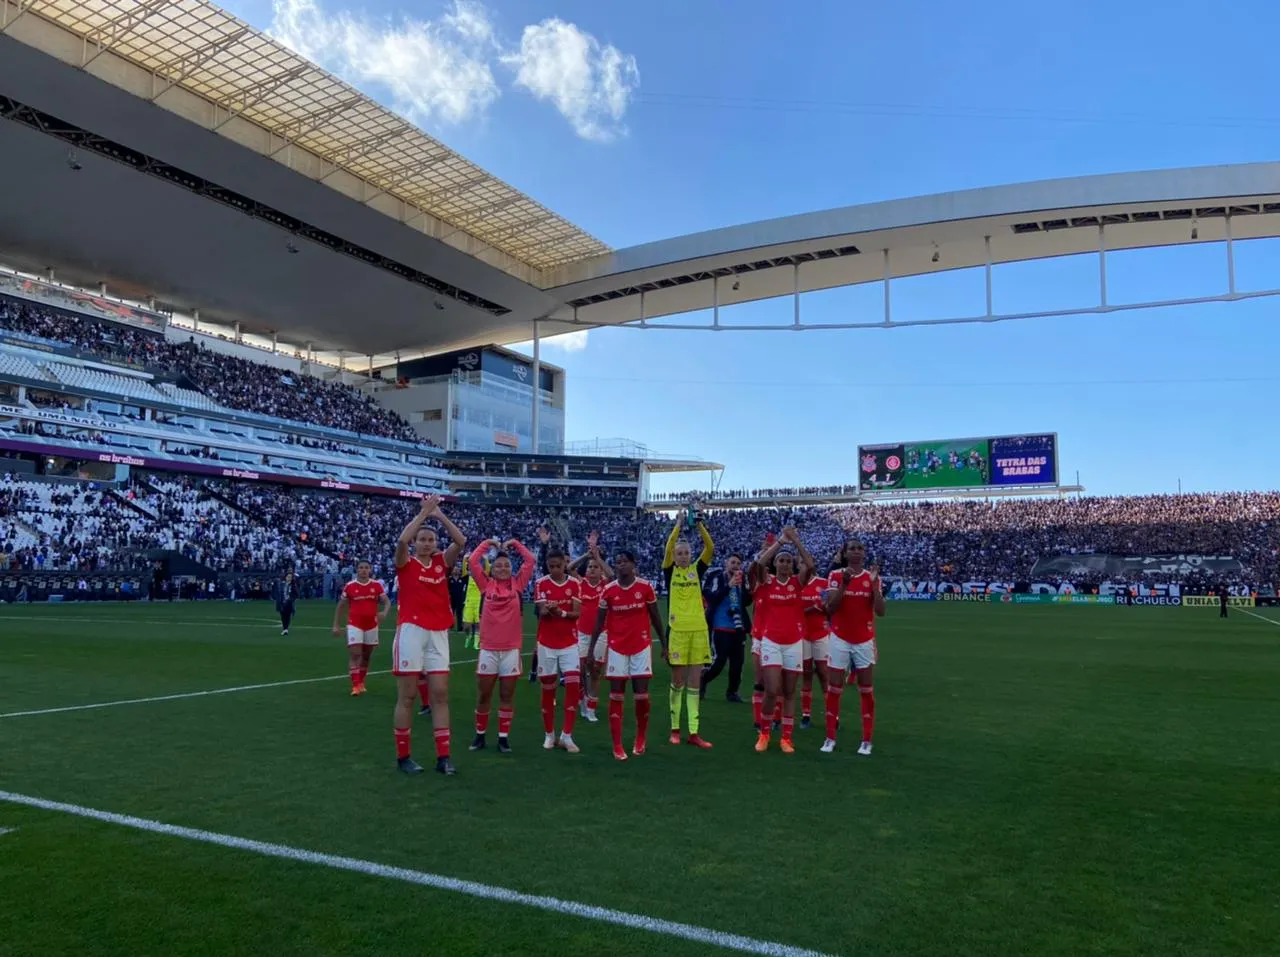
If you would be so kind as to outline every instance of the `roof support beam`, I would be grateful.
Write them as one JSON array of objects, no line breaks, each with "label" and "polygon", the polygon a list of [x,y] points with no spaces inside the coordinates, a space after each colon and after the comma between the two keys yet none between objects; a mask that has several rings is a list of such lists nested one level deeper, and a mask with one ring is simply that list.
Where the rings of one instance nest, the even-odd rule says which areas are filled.
[{"label": "roof support beam", "polygon": [[506,209],[526,200],[524,196],[513,192],[512,195],[468,211],[454,222],[457,227],[467,229],[481,221],[488,214]]},{"label": "roof support beam", "polygon": [[149,98],[153,103],[165,93],[180,83],[188,76],[218,54],[250,32],[249,28],[245,26],[221,37],[183,56],[167,62],[153,71],[153,77],[165,76],[166,84]]},{"label": "roof support beam", "polygon": [[[10,0],[10,2],[0,5],[0,33],[7,33],[13,24],[29,13],[35,0]],[[10,19],[9,14],[10,5],[15,5],[18,9],[17,14]]]},{"label": "roof support beam", "polygon": [[454,185],[428,193],[411,197],[411,201],[424,208],[437,201],[464,194],[474,187],[492,179],[487,173],[482,173]]},{"label": "roof support beam", "polygon": [[[102,25],[97,29],[85,34],[82,40],[82,54],[80,68],[84,69],[116,43],[125,38],[153,14],[164,7],[170,6],[173,0],[148,0],[139,6],[128,11]],[[89,53],[90,48],[97,49],[90,57]]]},{"label": "roof support beam", "polygon": [[410,180],[415,176],[455,156],[450,150],[444,150],[416,163],[392,169],[386,175],[391,179],[386,184],[378,187],[374,193],[363,201],[367,205],[382,195],[394,192],[396,188]]},{"label": "roof support beam", "polygon": [[[294,67],[281,73],[238,91],[215,104],[215,107],[228,110],[228,116],[213,126],[211,130],[216,131],[270,94],[294,81],[304,74],[316,68],[304,60]],[[239,100],[239,109],[234,109],[232,105]]]},{"label": "roof support beam", "polygon": [[293,131],[292,124],[288,124],[277,133],[284,141],[282,145],[268,155],[273,158],[279,153],[287,149],[303,136],[313,131],[326,122],[353,107],[361,104],[365,99],[361,94],[356,94],[335,104],[318,109],[296,120],[297,129]]},{"label": "roof support beam", "polygon": [[538,224],[559,219],[558,215],[547,210],[540,210],[537,214],[510,226],[495,234],[491,235],[490,242],[495,243],[507,240]]},{"label": "roof support beam", "polygon": [[414,132],[415,128],[409,124],[405,123],[365,140],[361,140],[342,150],[339,154],[321,157],[333,165],[333,169],[317,180],[322,183],[336,172],[346,169],[347,165],[356,159],[366,156],[383,146],[399,138]]}]

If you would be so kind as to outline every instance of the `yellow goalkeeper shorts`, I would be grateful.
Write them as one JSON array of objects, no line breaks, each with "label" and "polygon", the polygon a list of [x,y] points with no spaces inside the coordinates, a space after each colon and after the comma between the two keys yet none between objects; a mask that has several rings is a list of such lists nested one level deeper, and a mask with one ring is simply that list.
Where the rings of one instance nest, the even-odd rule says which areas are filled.
[{"label": "yellow goalkeeper shorts", "polygon": [[710,642],[707,631],[684,631],[674,630],[670,633],[668,647],[670,664],[679,666],[706,665],[711,662]]}]

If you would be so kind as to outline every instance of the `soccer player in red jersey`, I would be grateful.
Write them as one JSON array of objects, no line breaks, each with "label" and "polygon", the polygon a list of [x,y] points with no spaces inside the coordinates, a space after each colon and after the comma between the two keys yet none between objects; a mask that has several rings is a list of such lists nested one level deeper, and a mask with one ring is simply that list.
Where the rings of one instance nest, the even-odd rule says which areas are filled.
[{"label": "soccer player in red jersey", "polygon": [[[484,599],[479,624],[479,652],[476,670],[478,693],[476,716],[476,734],[470,750],[479,750],[485,747],[494,685],[499,684],[499,712],[498,753],[510,753],[509,735],[514,713],[515,687],[521,672],[521,650],[523,635],[521,595],[532,579],[535,568],[535,556],[521,543],[513,538],[504,545],[495,538],[481,543],[471,555],[468,562],[472,578]],[[498,549],[487,573],[481,560],[490,547]],[[521,568],[514,576],[509,550],[514,550],[521,558]]]},{"label": "soccer player in red jersey", "polygon": [[[397,701],[394,713],[395,739],[399,769],[412,775],[423,771],[410,755],[410,727],[418,680],[424,673],[427,677],[436,754],[436,770],[448,776],[457,773],[450,759],[450,733],[448,700],[449,636],[453,621],[448,582],[449,572],[465,547],[465,536],[440,510],[441,498],[431,495],[423,498],[421,508],[401,533],[394,553],[397,579],[398,621],[393,648],[393,673],[397,678]],[[425,524],[433,518],[443,526],[452,540],[446,551],[440,551],[437,531]]]},{"label": "soccer player in red jersey", "polygon": [[365,682],[373,650],[379,645],[379,627],[390,608],[390,602],[382,583],[372,579],[372,565],[368,560],[357,562],[355,579],[344,586],[335,613],[332,633],[339,637],[342,633],[340,622],[345,609],[347,616],[346,632],[349,663],[349,673],[352,685],[351,696],[363,695],[366,691]]},{"label": "soccer player in red jersey", "polygon": [[[765,726],[762,711],[764,695],[763,675],[760,656],[761,644],[767,620],[768,609],[766,579],[757,576],[757,562],[753,561],[748,570],[748,580],[751,591],[751,602],[753,609],[753,616],[751,634],[751,653],[753,664],[754,685],[752,698],[753,716],[753,724],[756,732]],[[769,533],[765,540],[765,550],[773,545],[776,539],[774,533]]]},{"label": "soccer player in red jersey", "polygon": [[[756,579],[765,583],[765,595],[769,608],[764,636],[761,642],[761,663],[764,687],[763,715],[773,714],[778,701],[781,700],[781,750],[785,753],[794,753],[793,735],[796,686],[803,669],[804,604],[801,597],[805,577],[815,565],[794,527],[787,526],[783,533],[757,560]],[[767,751],[772,729],[766,725],[760,728],[755,748],[759,752]],[[795,547],[800,566],[797,570],[797,555],[781,549],[786,543]]]},{"label": "soccer player in red jersey", "polygon": [[[581,675],[576,626],[581,610],[581,590],[579,581],[567,574],[568,559],[564,552],[555,548],[546,555],[548,574],[535,583],[534,599],[537,618],[537,666],[541,689],[541,702],[545,736],[543,748],[550,750],[558,746],[576,755],[580,750],[572,737],[581,690]],[[556,691],[561,674],[564,679],[566,693],[562,731],[558,741],[555,734]]]},{"label": "soccer player in red jersey", "polygon": [[860,695],[863,738],[857,754],[871,755],[875,710],[873,676],[877,655],[875,641],[875,618],[885,616],[886,605],[877,568],[865,569],[865,547],[860,541],[848,541],[842,548],[840,558],[843,568],[833,570],[829,577],[827,608],[831,616],[832,632],[829,649],[826,700],[826,736],[821,752],[829,753],[835,750],[842,694],[848,670],[852,667]]},{"label": "soccer player in red jersey", "polygon": [[596,710],[598,706],[596,671],[603,668],[607,637],[596,647],[595,658],[591,657],[591,628],[597,617],[601,595],[605,586],[612,577],[612,571],[599,549],[598,532],[592,531],[588,536],[589,552],[575,563],[574,570],[579,577],[580,599],[580,613],[578,621],[578,647],[580,670],[583,683],[583,695],[580,706],[580,716],[592,724],[598,721]]},{"label": "soccer player in red jersey", "polygon": [[607,632],[606,678],[610,683],[609,720],[615,760],[626,761],[627,754],[622,742],[623,710],[627,680],[632,683],[637,730],[632,754],[639,756],[645,753],[648,721],[650,712],[649,681],[652,675],[652,634],[657,634],[665,660],[667,653],[667,640],[662,620],[657,608],[657,597],[651,584],[635,575],[635,557],[630,551],[622,550],[616,554],[614,564],[615,579],[604,587],[597,616],[592,628],[591,658],[603,634]]},{"label": "soccer player in red jersey", "polygon": [[825,594],[829,587],[827,579],[816,575],[808,580],[802,591],[802,599],[804,606],[803,672],[801,690],[801,728],[807,728],[811,725],[813,677],[817,674],[820,691],[825,695],[827,684],[827,659],[829,652],[830,625],[825,602]]}]

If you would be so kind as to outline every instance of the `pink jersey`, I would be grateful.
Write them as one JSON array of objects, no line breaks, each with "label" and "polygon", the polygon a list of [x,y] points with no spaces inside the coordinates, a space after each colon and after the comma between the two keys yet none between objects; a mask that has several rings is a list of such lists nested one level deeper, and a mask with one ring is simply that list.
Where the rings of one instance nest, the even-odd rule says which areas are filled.
[{"label": "pink jersey", "polygon": [[501,651],[521,648],[523,635],[521,596],[532,577],[535,563],[533,555],[520,542],[513,543],[521,561],[520,568],[511,578],[503,580],[493,579],[483,571],[482,557],[489,547],[489,542],[483,542],[469,556],[468,567],[483,599],[479,634],[481,650]]}]

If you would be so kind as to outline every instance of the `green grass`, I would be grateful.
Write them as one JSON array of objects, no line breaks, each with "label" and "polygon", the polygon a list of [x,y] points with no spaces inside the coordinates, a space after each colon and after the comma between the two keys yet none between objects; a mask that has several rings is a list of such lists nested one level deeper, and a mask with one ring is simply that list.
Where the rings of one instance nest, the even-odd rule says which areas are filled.
[{"label": "green grass", "polygon": [[[1280,840],[1280,626],[1237,613],[1221,623],[1212,609],[893,604],[881,631],[876,755],[859,759],[848,745],[829,757],[817,753],[821,730],[800,731],[797,755],[753,753],[749,707],[724,703],[722,682],[702,708],[711,753],[665,745],[666,680],[656,679],[651,753],[620,766],[609,755],[607,726],[578,724],[582,756],[542,751],[535,689],[521,682],[511,756],[467,753],[474,699],[471,666],[455,667],[453,686],[456,778],[405,777],[394,771],[390,676],[371,677],[369,695],[352,700],[344,680],[102,709],[0,719],[0,790],[499,885],[835,953],[857,955],[1258,955],[1276,952],[1280,924],[1275,882]],[[0,802],[0,869],[0,953],[7,955],[192,954],[538,954],[599,957],[708,954],[708,947],[550,913],[143,832]],[[345,649],[327,630],[331,605],[306,605],[292,636],[281,639],[265,605],[0,606],[0,713],[337,674],[345,670]],[[416,751],[429,757],[428,724],[417,722]],[[374,668],[388,665],[387,630]]]}]

